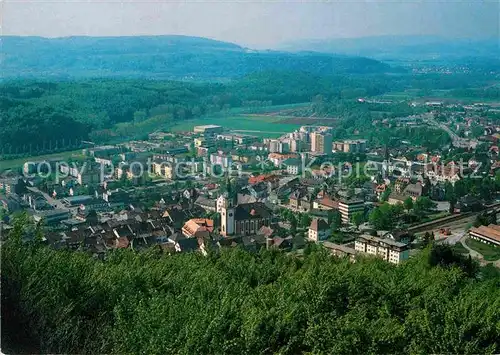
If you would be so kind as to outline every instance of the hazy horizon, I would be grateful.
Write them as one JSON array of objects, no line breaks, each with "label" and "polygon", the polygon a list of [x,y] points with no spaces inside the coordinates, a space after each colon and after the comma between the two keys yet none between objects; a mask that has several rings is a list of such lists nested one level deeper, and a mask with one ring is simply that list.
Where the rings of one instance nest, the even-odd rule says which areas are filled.
[{"label": "hazy horizon", "polygon": [[115,1],[99,2],[82,2],[75,0],[46,2],[33,0],[29,1],[13,1],[5,0],[1,3],[3,16],[2,35],[54,37],[87,36],[109,37],[114,36],[172,35],[196,36],[234,43],[246,47],[259,49],[276,47],[288,42],[307,40],[343,39],[365,37],[396,36],[434,36],[446,38],[473,39],[499,38],[499,20],[500,4],[495,1],[468,2],[460,1],[449,2],[411,1],[390,2],[386,1],[376,1],[351,3],[343,2],[307,2],[285,1],[258,2],[242,1],[237,3],[196,1],[188,2],[147,2],[139,0],[132,0],[124,3]]}]

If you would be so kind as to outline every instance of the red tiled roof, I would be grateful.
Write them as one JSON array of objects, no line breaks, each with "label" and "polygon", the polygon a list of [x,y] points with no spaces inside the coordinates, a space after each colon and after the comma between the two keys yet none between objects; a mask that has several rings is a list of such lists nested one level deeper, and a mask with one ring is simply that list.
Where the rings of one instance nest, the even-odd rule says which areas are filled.
[{"label": "red tiled roof", "polygon": [[278,179],[278,178],[276,175],[272,174],[261,174],[261,175],[249,177],[248,183],[252,185],[255,184],[271,180]]},{"label": "red tiled roof", "polygon": [[311,223],[310,227],[309,228],[315,231],[323,230],[327,230],[329,226],[328,225],[326,221],[322,219],[315,218]]},{"label": "red tiled roof", "polygon": [[329,197],[325,197],[321,199],[317,202],[320,204],[331,208],[338,209],[338,201],[335,201],[329,198]]},{"label": "red tiled roof", "polygon": [[118,248],[128,248],[129,244],[129,240],[125,237],[121,237],[117,239],[116,246]]},{"label": "red tiled roof", "polygon": [[214,229],[214,221],[210,219],[200,218],[195,218],[187,221],[184,225],[182,229],[183,233],[185,233],[189,237],[197,236],[198,233],[207,234],[201,232],[206,232],[211,233]]},{"label": "red tiled roof", "polygon": [[275,153],[270,153],[268,156],[269,159],[277,158],[279,159],[283,159],[294,158],[298,157],[298,154],[292,153],[285,154]]}]

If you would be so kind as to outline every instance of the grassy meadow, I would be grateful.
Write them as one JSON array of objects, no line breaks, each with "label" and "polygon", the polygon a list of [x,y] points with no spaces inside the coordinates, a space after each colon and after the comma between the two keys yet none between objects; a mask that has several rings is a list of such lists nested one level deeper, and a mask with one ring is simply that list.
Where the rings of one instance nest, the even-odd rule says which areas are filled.
[{"label": "grassy meadow", "polygon": [[226,129],[263,137],[278,137],[286,133],[291,132],[300,127],[300,124],[284,123],[288,119],[286,118],[274,116],[246,115],[231,115],[233,116],[207,118],[188,120],[176,124],[172,127],[172,131],[176,132],[183,131],[191,131],[194,126],[210,124],[219,125]]}]

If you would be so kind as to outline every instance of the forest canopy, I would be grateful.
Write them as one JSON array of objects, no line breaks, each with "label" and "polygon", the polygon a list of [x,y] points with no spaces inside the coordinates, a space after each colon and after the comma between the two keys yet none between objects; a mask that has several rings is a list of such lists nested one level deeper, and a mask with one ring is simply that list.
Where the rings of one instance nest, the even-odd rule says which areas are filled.
[{"label": "forest canopy", "polygon": [[157,354],[176,353],[245,354],[268,353],[296,354],[301,352],[346,354],[359,353],[494,353],[500,352],[500,278],[497,269],[483,269],[444,246],[431,246],[399,267],[377,259],[361,258],[354,263],[330,255],[323,250],[309,248],[303,257],[265,250],[254,255],[239,249],[228,249],[205,257],[195,253],[164,255],[158,249],[138,254],[128,250],[109,253],[107,261],[99,261],[84,253],[50,249],[34,243],[28,246],[11,237],[2,248],[2,349],[28,348],[31,352],[56,353],[140,353]]},{"label": "forest canopy", "polygon": [[[230,113],[232,109],[244,109],[305,103],[303,117],[333,117],[341,119],[335,131],[337,138],[344,138],[344,129],[361,130],[377,139],[379,132],[372,133],[372,120],[396,118],[422,112],[422,108],[414,108],[404,101],[392,104],[374,103],[358,104],[357,99],[361,97],[373,97],[395,91],[404,91],[408,86],[424,91],[430,88],[448,90],[454,87],[471,88],[485,84],[478,76],[451,75],[447,76],[427,75],[343,74],[317,75],[306,71],[259,71],[235,80],[220,82],[169,81],[138,79],[131,80],[91,79],[70,82],[64,81],[5,81],[0,85],[0,156],[6,157],[52,153],[56,150],[70,150],[82,147],[80,142],[90,140],[99,144],[142,138],[152,131],[167,129],[177,122],[192,119]],[[443,139],[438,139],[431,142],[439,145]],[[120,129],[131,125],[135,130]]]}]

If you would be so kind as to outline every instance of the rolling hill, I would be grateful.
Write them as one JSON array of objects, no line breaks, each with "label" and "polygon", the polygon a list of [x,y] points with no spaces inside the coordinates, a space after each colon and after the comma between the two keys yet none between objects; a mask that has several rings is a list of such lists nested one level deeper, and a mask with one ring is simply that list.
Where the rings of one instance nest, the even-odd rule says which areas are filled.
[{"label": "rolling hill", "polygon": [[234,44],[196,37],[178,36],[97,37],[76,37],[54,38],[5,36],[0,38],[2,42],[2,51],[1,55],[4,78],[41,78],[64,79],[96,77],[115,77],[196,80],[219,79],[238,77],[251,73],[277,69],[281,70],[304,71],[317,74],[358,73],[380,73],[393,70],[390,66],[373,59],[321,53],[292,53],[281,51],[255,51]]},{"label": "rolling hill", "polygon": [[498,38],[480,39],[474,39],[460,38],[454,39],[432,36],[373,36],[375,37],[320,39],[300,40],[281,44],[279,48],[283,50],[299,52],[306,51],[329,53],[338,53],[348,55],[364,56],[381,60],[460,60],[470,58],[483,58],[498,59],[500,55],[500,43]]}]

